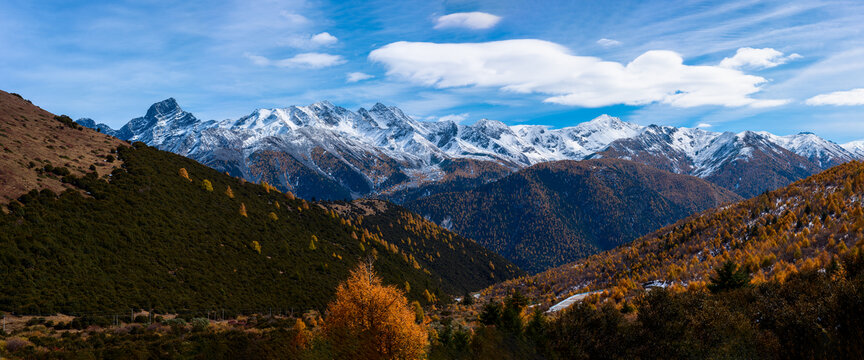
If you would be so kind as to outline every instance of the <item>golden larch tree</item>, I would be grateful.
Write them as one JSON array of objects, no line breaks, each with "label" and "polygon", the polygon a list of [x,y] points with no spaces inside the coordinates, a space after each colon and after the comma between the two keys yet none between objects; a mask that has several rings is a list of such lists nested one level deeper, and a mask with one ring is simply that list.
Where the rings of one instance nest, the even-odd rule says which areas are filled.
[{"label": "golden larch tree", "polygon": [[226,195],[230,198],[234,198],[234,195],[232,190],[230,186],[228,186],[225,192]]},{"label": "golden larch tree", "polygon": [[241,203],[241,206],[239,211],[240,215],[245,216],[243,217],[248,217],[245,205],[245,203]]},{"label": "golden larch tree", "polygon": [[188,174],[187,170],[184,168],[180,168],[179,171],[179,175],[184,178],[190,181],[192,181]]},{"label": "golden larch tree", "polygon": [[213,187],[212,183],[209,180],[205,179],[202,183],[202,187],[207,191],[211,192],[214,190]]},{"label": "golden larch tree", "polygon": [[326,336],[332,343],[336,358],[369,359],[419,359],[424,357],[428,341],[428,335],[425,327],[415,322],[416,316],[414,309],[410,306],[403,292],[394,286],[384,286],[374,273],[371,264],[360,264],[350,275],[348,279],[337,287],[334,301],[328,305],[328,316],[324,327]]}]

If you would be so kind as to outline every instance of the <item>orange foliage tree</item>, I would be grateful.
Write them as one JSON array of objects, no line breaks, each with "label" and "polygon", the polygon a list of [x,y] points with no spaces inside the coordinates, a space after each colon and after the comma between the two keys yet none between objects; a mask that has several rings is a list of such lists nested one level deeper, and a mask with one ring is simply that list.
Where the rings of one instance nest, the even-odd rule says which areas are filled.
[{"label": "orange foliage tree", "polygon": [[362,264],[350,273],[348,280],[337,287],[335,300],[328,305],[328,315],[325,325],[325,334],[332,344],[337,358],[370,359],[414,359],[423,358],[428,344],[428,338],[426,328],[415,322],[416,315],[402,291],[393,286],[384,286],[374,273],[371,264]]}]

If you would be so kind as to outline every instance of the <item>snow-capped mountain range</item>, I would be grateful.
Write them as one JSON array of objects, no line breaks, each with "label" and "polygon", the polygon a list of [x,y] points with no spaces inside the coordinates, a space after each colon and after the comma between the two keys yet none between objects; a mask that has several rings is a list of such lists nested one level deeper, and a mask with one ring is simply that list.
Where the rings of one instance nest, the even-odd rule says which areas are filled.
[{"label": "snow-capped mountain range", "polygon": [[388,193],[441,180],[449,173],[442,166],[458,159],[465,163],[489,163],[512,170],[547,161],[613,157],[637,161],[674,172],[699,176],[747,196],[785,184],[834,165],[864,157],[864,141],[840,145],[808,133],[780,137],[766,132],[719,133],[697,129],[662,126],[642,126],[605,115],[572,127],[553,129],[538,125],[508,126],[499,121],[483,119],[472,125],[462,125],[451,121],[429,122],[416,121],[397,108],[378,104],[369,109],[348,110],[325,101],[306,106],[257,110],[239,119],[202,121],[180,108],[174,98],[151,105],[144,117],[135,118],[117,131],[88,119],[79,119],[78,123],[130,141],[141,141],[149,145],[189,157],[222,171],[254,181],[264,181],[302,196],[337,199]]}]

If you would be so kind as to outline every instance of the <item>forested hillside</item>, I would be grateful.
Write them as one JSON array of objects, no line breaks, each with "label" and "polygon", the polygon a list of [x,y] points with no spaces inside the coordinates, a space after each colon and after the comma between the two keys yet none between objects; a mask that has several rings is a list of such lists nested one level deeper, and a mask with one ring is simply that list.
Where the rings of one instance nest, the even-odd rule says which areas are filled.
[{"label": "forested hillside", "polygon": [[[195,161],[138,143],[106,149],[103,142],[92,144],[93,154],[109,154],[99,161],[122,165],[108,174],[97,171],[102,165],[97,163],[82,175],[48,164],[28,167],[34,178],[55,180],[66,191],[34,190],[8,203],[8,209],[0,217],[0,311],[26,313],[80,312],[136,308],[166,311],[181,309],[207,309],[260,310],[265,308],[298,309],[320,308],[331,298],[337,284],[359,260],[371,258],[384,281],[407,290],[410,297],[427,304],[521,274],[513,264],[465,239],[405,211],[388,210],[344,218],[331,209],[281,193],[268,184],[254,184],[222,174]],[[91,129],[81,129],[70,122],[62,127],[50,127],[53,138],[62,143],[100,135]],[[29,118],[12,118],[30,130],[35,142],[43,136]],[[80,143],[80,151],[88,153],[86,143]],[[446,258],[445,266],[438,266],[438,258]]]},{"label": "forested hillside", "polygon": [[630,161],[613,159],[598,159],[582,161],[561,161],[538,164],[472,190],[441,193],[407,203],[406,207],[444,226],[473,239],[529,271],[538,272],[607,249],[623,244],[656,229],[697,212],[740,199],[733,193],[695,177],[670,173]]},{"label": "forested hillside", "polygon": [[515,279],[492,289],[492,293],[503,294],[516,287],[534,296],[540,303],[551,304],[571,294],[604,289],[606,295],[620,302],[645,285],[680,287],[687,285],[692,288],[704,286],[709,275],[722,264],[729,261],[738,264],[753,276],[753,282],[782,281],[795,272],[831,268],[839,257],[859,254],[864,248],[864,163],[856,161],[837,166],[788,186],[733,205],[713,209],[661,229],[629,244],[526,278]]}]

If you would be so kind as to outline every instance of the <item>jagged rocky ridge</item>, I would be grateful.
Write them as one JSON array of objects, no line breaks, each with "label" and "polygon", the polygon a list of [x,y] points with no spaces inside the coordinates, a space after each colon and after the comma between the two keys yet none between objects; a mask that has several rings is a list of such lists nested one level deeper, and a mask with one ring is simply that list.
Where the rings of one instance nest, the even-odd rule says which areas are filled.
[{"label": "jagged rocky ridge", "polygon": [[842,146],[809,133],[779,136],[764,132],[721,133],[695,129],[652,125],[642,126],[604,115],[572,127],[553,129],[539,125],[508,126],[498,121],[483,119],[472,125],[461,125],[451,121],[431,122],[416,121],[397,108],[378,104],[369,109],[349,110],[326,101],[304,106],[257,110],[239,119],[201,121],[183,109],[171,98],[150,106],[145,116],[134,119],[117,131],[89,119],[79,119],[79,123],[125,140],[138,141],[192,158],[221,171],[253,181],[265,181],[279,188],[307,198],[340,199],[368,196],[381,196],[403,202],[438,190],[416,190],[445,181],[479,185],[521,168],[546,161],[615,158],[631,160],[676,173],[698,176],[747,197],[782,186],[837,164],[864,157],[863,146],[848,145]]}]

